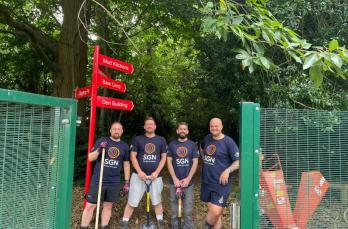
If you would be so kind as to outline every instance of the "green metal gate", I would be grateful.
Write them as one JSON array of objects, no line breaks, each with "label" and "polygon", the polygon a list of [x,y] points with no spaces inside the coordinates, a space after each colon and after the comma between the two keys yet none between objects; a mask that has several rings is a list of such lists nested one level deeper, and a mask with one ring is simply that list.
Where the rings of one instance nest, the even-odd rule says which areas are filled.
[{"label": "green metal gate", "polygon": [[308,228],[315,229],[348,228],[348,112],[342,112],[315,110],[281,109],[261,108],[256,103],[241,103],[241,120],[240,141],[241,159],[240,178],[241,200],[241,220],[240,225],[242,229],[271,228]]},{"label": "green metal gate", "polygon": [[71,215],[73,169],[74,157],[76,122],[76,101],[69,99],[64,99],[7,90],[0,89],[0,228],[58,228],[69,228]]},{"label": "green metal gate", "polygon": [[[291,219],[300,228],[348,228],[348,112],[323,111],[318,110],[274,109],[262,108],[261,113],[261,135],[260,139],[262,151],[265,156],[262,165],[264,171],[269,169],[273,171],[281,169],[283,173],[286,190],[275,194],[277,198],[275,202],[269,201],[262,206],[260,201],[260,228],[278,228],[274,225],[290,223]],[[276,217],[271,218],[269,209],[273,207],[279,210],[279,206],[287,201],[286,193],[288,197],[289,205],[286,211],[286,218]],[[260,191],[260,200],[266,200],[271,193]],[[270,169],[275,163],[274,156],[279,157],[280,167]],[[272,172],[262,174],[267,178]],[[285,196],[281,201],[277,201],[280,196]]]}]

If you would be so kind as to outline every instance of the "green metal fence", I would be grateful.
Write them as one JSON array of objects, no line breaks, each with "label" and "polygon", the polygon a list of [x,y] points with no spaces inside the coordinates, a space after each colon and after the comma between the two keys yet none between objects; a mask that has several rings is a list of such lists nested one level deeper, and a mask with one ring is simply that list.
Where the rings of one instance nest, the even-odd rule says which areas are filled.
[{"label": "green metal fence", "polygon": [[259,151],[260,143],[259,139],[260,129],[260,108],[259,104],[245,102],[240,104],[240,180],[240,228],[245,229],[253,229],[258,227],[259,210],[258,206],[259,198],[258,194],[259,192]]},{"label": "green metal fence", "polygon": [[74,156],[76,121],[76,101],[7,90],[0,89],[0,228],[58,228],[70,228],[72,193],[73,166]]},{"label": "green metal fence", "polygon": [[260,178],[261,187],[260,194],[260,219],[259,228],[288,228],[292,224],[300,228],[348,228],[348,112],[336,112],[313,110],[261,109],[261,131],[260,140],[263,156]]}]

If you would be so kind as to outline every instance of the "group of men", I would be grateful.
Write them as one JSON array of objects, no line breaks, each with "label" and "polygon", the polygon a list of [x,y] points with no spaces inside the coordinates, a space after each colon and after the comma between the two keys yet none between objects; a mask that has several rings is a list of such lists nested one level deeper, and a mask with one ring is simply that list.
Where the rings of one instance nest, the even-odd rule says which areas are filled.
[{"label": "group of men", "polygon": [[[172,228],[178,228],[178,224],[176,192],[179,187],[183,192],[185,197],[183,202],[184,216],[183,228],[195,228],[192,219],[192,212],[194,204],[194,187],[192,179],[197,169],[199,156],[203,162],[202,169],[201,200],[207,203],[208,209],[204,228],[221,228],[221,217],[223,208],[226,204],[231,190],[231,173],[239,168],[239,150],[233,139],[222,133],[223,126],[220,118],[212,118],[209,124],[210,132],[200,144],[199,150],[195,143],[188,139],[189,129],[187,123],[179,123],[176,132],[178,137],[167,146],[165,138],[155,134],[156,126],[155,120],[151,117],[146,117],[144,124],[145,134],[135,137],[130,148],[121,138],[123,131],[121,122],[114,122],[110,129],[110,137],[98,139],[88,157],[89,161],[96,161],[90,186],[86,196],[87,204],[83,212],[80,229],[87,228],[92,218],[97,201],[102,148],[105,148],[104,170],[101,196],[103,201],[103,208],[101,216],[101,224],[103,229],[107,228],[111,215],[113,203],[117,200],[121,186],[120,175],[123,166],[125,183],[123,189],[128,193],[128,199],[120,225],[124,229],[129,228],[128,224],[134,210],[139,204],[146,190],[145,181],[151,180],[150,192],[151,202],[155,210],[158,228],[164,228],[163,211],[161,196],[163,188],[163,181],[160,174],[166,163],[171,177],[169,182]],[[130,160],[135,171],[130,175]]]}]

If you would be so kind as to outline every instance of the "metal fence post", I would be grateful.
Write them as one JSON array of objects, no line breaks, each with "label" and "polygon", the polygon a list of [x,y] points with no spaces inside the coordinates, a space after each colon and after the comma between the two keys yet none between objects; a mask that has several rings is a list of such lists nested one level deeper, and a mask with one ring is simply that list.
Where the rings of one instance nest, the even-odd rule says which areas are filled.
[{"label": "metal fence post", "polygon": [[260,105],[255,103],[247,102],[240,103],[240,200],[241,204],[240,215],[240,225],[241,229],[254,229],[258,228],[259,214],[259,159],[260,137]]},{"label": "metal fence post", "polygon": [[60,211],[58,211],[57,224],[57,228],[66,228],[70,227],[71,217],[72,198],[73,184],[74,160],[75,146],[76,124],[77,114],[77,102],[75,101],[71,103],[71,104],[64,115],[62,121],[63,141],[62,148],[60,149],[63,156],[62,164],[61,169],[61,174],[62,178],[60,183],[62,192],[58,193],[59,197],[58,198],[57,209],[63,209]]}]

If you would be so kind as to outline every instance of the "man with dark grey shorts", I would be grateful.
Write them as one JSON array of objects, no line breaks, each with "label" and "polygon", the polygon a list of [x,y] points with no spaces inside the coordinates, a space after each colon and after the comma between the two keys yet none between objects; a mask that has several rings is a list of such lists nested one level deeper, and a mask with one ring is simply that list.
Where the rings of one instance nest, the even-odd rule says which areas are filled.
[{"label": "man with dark grey shorts", "polygon": [[105,148],[104,170],[101,194],[101,199],[103,202],[103,209],[101,215],[101,224],[103,229],[107,229],[111,214],[113,204],[118,198],[120,187],[120,173],[123,165],[124,171],[125,184],[124,187],[125,191],[128,191],[129,187],[130,168],[129,157],[129,145],[120,140],[123,132],[123,128],[121,122],[115,122],[111,125],[110,132],[111,136],[107,138],[101,138],[97,140],[91,152],[89,153],[88,158],[91,161],[96,161],[94,168],[93,174],[88,193],[86,195],[87,204],[82,214],[81,229],[87,229],[93,216],[94,210],[96,206],[98,195],[99,178],[101,166],[101,156],[102,148]]},{"label": "man with dark grey shorts", "polygon": [[208,212],[206,218],[205,229],[221,229],[221,218],[223,207],[225,207],[228,200],[231,189],[232,181],[230,174],[231,173],[239,168],[239,150],[233,139],[222,133],[223,126],[220,118],[212,118],[209,124],[210,132],[204,139],[201,144],[202,155],[203,159],[201,194],[201,200],[207,203],[208,207]]},{"label": "man with dark grey shorts", "polygon": [[173,229],[178,229],[178,205],[176,189],[179,188],[183,190],[184,197],[183,199],[184,221],[183,228],[188,229],[194,228],[192,220],[192,212],[194,205],[194,186],[192,180],[192,178],[195,173],[197,169],[198,161],[199,154],[197,145],[192,141],[187,138],[189,131],[187,123],[181,122],[183,123],[179,123],[176,131],[178,138],[170,143],[168,147],[167,158],[167,164],[168,170],[171,176],[169,187],[170,193],[172,224]]},{"label": "man with dark grey shorts", "polygon": [[139,204],[146,190],[145,180],[151,180],[150,192],[151,202],[155,209],[156,217],[159,229],[164,228],[163,217],[163,210],[161,198],[161,194],[163,187],[162,177],[159,176],[166,162],[166,140],[162,137],[155,134],[156,126],[155,120],[151,117],[147,117],[145,120],[144,125],[145,134],[135,137],[132,142],[130,158],[136,173],[133,173],[131,177],[129,194],[128,198],[128,202],[125,208],[123,218],[121,222],[121,228],[128,228],[128,222],[134,210]]}]

